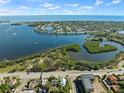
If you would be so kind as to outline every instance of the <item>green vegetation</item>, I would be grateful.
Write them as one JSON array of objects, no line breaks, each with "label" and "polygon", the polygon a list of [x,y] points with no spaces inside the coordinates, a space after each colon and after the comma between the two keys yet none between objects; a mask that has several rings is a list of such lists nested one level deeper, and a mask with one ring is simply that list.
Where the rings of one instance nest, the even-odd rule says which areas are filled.
[{"label": "green vegetation", "polygon": [[119,85],[123,88],[124,88],[124,81],[119,81]]},{"label": "green vegetation", "polygon": [[40,58],[38,57],[41,57],[41,54],[39,53],[37,54],[32,55],[25,57],[16,59],[16,60],[2,61],[0,63],[0,73],[9,72],[23,71],[27,71],[30,66],[36,62],[36,63],[40,60],[36,60]]},{"label": "green vegetation", "polygon": [[33,66],[30,71],[37,72],[45,71],[47,67],[46,64],[38,64],[40,65],[37,64]]},{"label": "green vegetation", "polygon": [[36,27],[40,25],[42,26],[48,23],[49,22],[24,22],[29,26]]},{"label": "green vegetation", "polygon": [[124,93],[124,89],[120,89],[119,92],[120,93]]},{"label": "green vegetation", "polygon": [[[5,82],[1,83],[0,88],[0,93],[12,93],[12,90],[17,88],[18,87],[20,83],[20,79],[17,77],[5,77],[3,81]],[[15,80],[17,82],[14,83],[11,81]]]},{"label": "green vegetation", "polygon": [[119,81],[120,88],[119,93],[124,93],[124,81]]},{"label": "green vegetation", "polygon": [[18,65],[11,66],[7,66],[4,68],[0,68],[0,73],[9,72],[22,71],[26,68],[22,66],[17,64]]},{"label": "green vegetation", "polygon": [[85,42],[83,46],[87,49],[88,52],[93,54],[98,53],[108,52],[117,50],[117,48],[111,45],[107,45],[107,44],[103,46],[100,46],[100,42],[96,41],[88,41],[86,42]]},{"label": "green vegetation", "polygon": [[119,44],[124,45],[124,44],[123,40],[115,38],[111,38],[108,40],[113,41],[119,43]]},{"label": "green vegetation", "polygon": [[[52,76],[48,78],[48,81],[46,86],[49,90],[49,93],[70,93],[71,86],[70,81],[71,80],[67,77],[65,77],[66,81],[66,85],[64,86],[63,87],[60,83],[60,77],[57,78],[53,76]],[[53,81],[55,82],[52,82]]]},{"label": "green vegetation", "polygon": [[0,93],[10,93],[10,90],[8,85],[7,84],[3,84],[1,85],[0,86]]},{"label": "green vegetation", "polygon": [[[120,60],[124,59],[124,52],[120,52],[114,59],[108,61],[108,60],[104,62],[89,62],[84,60],[80,61],[76,61],[71,59],[68,54],[67,52],[70,51],[76,52],[80,52],[80,45],[76,44],[72,44],[61,48],[58,48],[50,50],[45,53],[41,54],[40,53],[32,55],[27,57],[21,58],[15,60],[11,60],[6,62],[0,62],[0,73],[8,72],[23,71],[30,71],[34,72],[41,71],[46,71],[61,70],[65,69],[70,70],[90,70],[92,69],[97,70],[101,68],[112,68],[117,65]],[[124,45],[123,40],[124,42],[124,35],[121,35],[117,32],[123,30],[124,30],[124,22],[118,22],[94,21],[67,21],[65,22],[28,22],[22,23],[37,28],[38,26],[40,30],[42,26],[43,27],[46,27],[51,26],[56,30],[54,30],[56,34],[65,32],[67,36],[67,32],[79,34],[83,32],[84,33],[88,34],[93,35],[93,38],[90,39],[93,41],[88,41],[84,43],[84,47],[86,48],[88,52],[93,53],[101,53],[106,52],[113,51],[117,50],[117,48],[113,46],[109,45],[99,46],[100,41],[104,40],[104,39],[116,42],[121,44]],[[12,24],[15,25],[22,25],[19,23],[15,23],[17,24]],[[38,31],[41,32],[42,32],[42,30]],[[37,29],[36,30],[38,33]]]},{"label": "green vegetation", "polygon": [[124,60],[124,52],[120,52],[114,59],[108,61],[102,62],[91,62],[83,60],[81,61],[76,61],[71,59],[67,52],[65,48],[64,47],[62,48],[58,48],[51,50],[48,51],[48,52],[41,54],[36,54],[25,58],[14,60],[7,62],[0,62],[0,73],[8,72],[23,71],[39,72],[42,71],[48,71],[65,70],[89,70],[93,69],[96,70],[100,69],[109,68],[111,69],[118,64],[118,62],[122,60],[123,58]]},{"label": "green vegetation", "polygon": [[68,51],[79,52],[81,50],[80,45],[76,44],[71,44],[73,45],[69,45],[65,47],[65,50]]},{"label": "green vegetation", "polygon": [[122,66],[124,69],[124,64]]}]

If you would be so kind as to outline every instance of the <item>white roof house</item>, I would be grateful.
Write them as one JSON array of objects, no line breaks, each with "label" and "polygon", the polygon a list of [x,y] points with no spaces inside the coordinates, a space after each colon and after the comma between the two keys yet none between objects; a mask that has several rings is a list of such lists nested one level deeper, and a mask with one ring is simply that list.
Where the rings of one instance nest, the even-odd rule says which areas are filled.
[{"label": "white roof house", "polygon": [[66,84],[66,80],[63,76],[62,78],[61,76],[60,81],[61,86],[65,86]]}]

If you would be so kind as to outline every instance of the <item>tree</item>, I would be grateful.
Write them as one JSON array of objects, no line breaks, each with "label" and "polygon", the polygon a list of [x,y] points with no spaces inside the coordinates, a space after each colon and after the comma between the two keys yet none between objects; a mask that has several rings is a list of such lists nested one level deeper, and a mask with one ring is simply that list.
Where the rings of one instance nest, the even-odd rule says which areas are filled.
[{"label": "tree", "polygon": [[0,90],[4,93],[9,93],[9,86],[7,84],[3,84],[0,86]]}]

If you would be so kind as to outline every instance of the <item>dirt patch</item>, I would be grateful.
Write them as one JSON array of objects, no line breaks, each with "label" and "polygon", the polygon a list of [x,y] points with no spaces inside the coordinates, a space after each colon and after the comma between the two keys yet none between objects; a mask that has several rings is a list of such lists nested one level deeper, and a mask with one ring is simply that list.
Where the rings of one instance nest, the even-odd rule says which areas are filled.
[{"label": "dirt patch", "polygon": [[107,93],[107,92],[99,81],[98,77],[96,77],[94,83],[93,81],[94,92],[92,93]]}]

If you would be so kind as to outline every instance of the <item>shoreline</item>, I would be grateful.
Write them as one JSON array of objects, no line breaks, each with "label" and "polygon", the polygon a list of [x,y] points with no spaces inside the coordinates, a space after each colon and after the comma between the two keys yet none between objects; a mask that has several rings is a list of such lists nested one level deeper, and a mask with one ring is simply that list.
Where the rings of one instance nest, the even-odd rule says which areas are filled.
[{"label": "shoreline", "polygon": [[[5,68],[9,67],[13,67],[14,65],[14,67],[21,64],[26,65],[27,63],[28,61],[32,60],[34,63],[38,57],[39,60],[39,58],[42,59],[46,56],[50,56],[47,54],[58,51],[63,50],[62,46],[61,48],[58,48],[52,49],[44,53],[38,53],[34,55],[26,56],[28,57],[21,58],[14,60],[13,60],[6,62],[2,62],[1,61],[0,66],[1,71],[2,69],[4,66],[5,65],[6,65]],[[103,61],[99,62],[94,62],[82,60],[80,61],[75,61],[71,59],[70,58],[68,55],[69,54],[64,55],[68,58],[69,57],[69,60],[72,61],[71,64],[73,63],[76,64],[82,64],[83,65],[88,64],[92,66],[95,65],[93,66],[97,65],[95,66],[102,65],[103,65],[103,67],[115,66],[116,64],[120,64],[117,62],[119,62],[124,59],[118,59],[120,58],[122,54],[124,54],[124,53],[118,53],[120,54],[115,55],[117,56],[112,59],[108,61],[103,62],[105,61],[101,62]],[[23,72],[23,71],[15,71],[18,72]],[[26,70],[25,69],[24,72],[28,72]],[[68,69],[69,71],[72,69]],[[94,68],[90,69],[91,70]],[[0,72],[0,74],[1,73],[3,72]],[[58,71],[57,69],[56,71]],[[80,69],[79,71],[81,71]],[[27,62],[26,61],[27,59]]]},{"label": "shoreline", "polygon": [[35,27],[34,30],[36,32],[45,34],[50,35],[82,35],[87,33],[85,32],[81,31],[83,32],[63,32],[65,31],[61,32],[52,32],[48,33],[44,31],[39,30],[38,27]]},{"label": "shoreline", "polygon": [[[35,71],[35,69],[40,71],[45,70],[59,70],[66,69],[73,70],[71,69],[87,70],[105,68],[111,68],[121,60],[117,60],[119,54],[118,54],[112,59],[108,61],[103,62],[102,60],[98,62],[94,62],[85,60],[77,61],[71,59],[67,53],[67,52],[63,46],[58,46],[60,47],[50,48],[46,50],[48,51],[41,52],[39,51],[38,53],[30,54],[27,56],[16,58],[13,60],[4,60],[4,61],[0,63],[0,69],[4,68],[3,69],[8,67],[9,66],[11,67],[9,72],[20,71],[26,71],[30,70],[31,71]],[[107,38],[107,39],[111,36],[116,34],[117,36],[116,32],[118,32],[117,28],[118,26],[121,30],[122,29],[124,28],[121,22],[117,23],[113,22],[114,23],[109,22],[105,23],[107,22],[85,22],[87,21],[82,22],[78,21],[80,22],[62,22],[55,23],[57,22],[49,23],[42,22],[36,23],[32,23],[34,22],[27,24],[29,23],[25,24],[28,26],[32,24],[37,33],[41,33],[53,35],[73,35],[88,34],[92,35],[99,39],[99,38],[103,40],[103,38]],[[52,25],[55,31],[51,32],[44,32],[48,29],[49,30]],[[88,37],[86,38],[93,39],[93,37]],[[108,28],[109,26],[111,30],[107,30]],[[36,30],[39,27],[40,31]],[[49,27],[46,30],[44,28]],[[43,29],[45,30],[43,31],[42,31]],[[74,48],[70,49],[73,50],[73,49]],[[19,25],[21,24],[16,24]],[[70,37],[69,39],[71,39]],[[79,44],[81,44],[80,42]],[[104,24],[106,25],[103,25]],[[99,30],[100,29],[102,30]],[[121,53],[120,54],[121,56]]]}]

